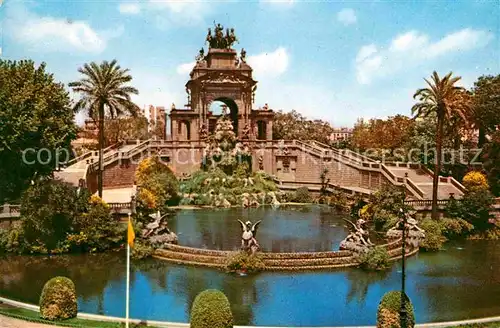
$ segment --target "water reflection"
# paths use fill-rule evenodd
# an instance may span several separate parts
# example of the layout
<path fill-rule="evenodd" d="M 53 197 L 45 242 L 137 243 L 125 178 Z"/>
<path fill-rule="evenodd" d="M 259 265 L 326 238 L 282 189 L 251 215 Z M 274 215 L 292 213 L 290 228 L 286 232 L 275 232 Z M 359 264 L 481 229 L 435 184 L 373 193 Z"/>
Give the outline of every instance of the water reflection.
<path fill-rule="evenodd" d="M 230 302 L 237 325 L 286 326 L 365 326 L 375 324 L 378 303 L 385 292 L 400 288 L 401 279 L 400 264 L 395 264 L 385 273 L 368 273 L 355 269 L 309 272 L 290 272 L 264 273 L 245 277 L 208 269 L 174 265 L 152 259 L 147 261 L 134 262 L 131 274 L 131 317 L 142 319 L 188 322 L 191 305 L 197 294 L 205 289 L 214 288 L 224 291 Z M 422 253 L 407 261 L 407 292 L 414 305 L 417 322 L 446 321 L 500 315 L 500 304 L 497 299 L 500 294 L 500 250 L 498 242 L 466 241 L 459 243 L 446 245 L 446 251 L 430 254 Z M 49 257 L 33 256 L 0 258 L 0 295 L 31 303 L 37 304 L 44 282 L 57 275 L 69 276 L 76 284 L 80 311 L 124 317 L 125 297 L 125 252 L 106 254 Z M 255 209 L 249 212 L 213 211 L 206 218 L 201 211 L 196 213 L 199 219 L 183 218 L 177 222 L 185 232 L 190 225 L 196 232 L 205 229 L 208 238 L 202 242 L 217 245 L 217 236 L 224 231 L 220 222 L 232 222 L 234 213 L 268 217 L 267 246 L 282 250 L 293 249 L 293 243 L 297 242 L 303 247 L 329 247 L 328 239 L 346 232 L 339 230 L 321 231 L 335 220 L 335 216 L 313 207 L 306 220 L 300 211 L 285 211 L 279 215 L 273 210 Z M 270 236 L 279 232 L 270 222 L 290 228 L 274 244 Z M 238 241 L 239 235 L 233 236 L 218 245 L 222 247 Z M 294 225 L 302 225 L 301 232 L 297 239 L 293 239 Z M 211 233 L 218 229 L 217 235 Z"/>
<path fill-rule="evenodd" d="M 26 301 L 32 303 L 38 303 L 40 293 L 44 285 L 47 281 L 55 276 L 66 276 L 78 282 L 77 289 L 77 295 L 84 302 L 89 301 L 101 296 L 106 288 L 114 281 L 121 281 L 125 275 L 125 257 L 111 253 L 109 254 L 90 254 L 74 256 L 16 256 L 0 259 L 0 290 L 5 295 L 12 298 Z"/>
<path fill-rule="evenodd" d="M 362 305 L 366 303 L 366 299 L 370 286 L 377 283 L 381 282 L 388 278 L 390 271 L 374 272 L 366 272 L 359 269 L 351 269 L 346 271 L 346 277 L 349 282 L 349 289 L 346 298 L 346 302 L 356 302 Z"/>
<path fill-rule="evenodd" d="M 289 207 L 274 209 L 266 207 L 247 209 L 238 208 L 221 210 L 195 210 L 178 212 L 175 216 L 171 218 L 169 223 L 171 227 L 179 236 L 179 244 L 187 246 L 223 250 L 235 250 L 240 247 L 241 227 L 236 219 L 255 221 L 262 220 L 257 234 L 260 245 L 264 251 L 283 252 L 312 251 L 320 251 L 337 250 L 340 242 L 348 233 L 341 216 L 330 208 L 318 206 L 302 207 Z"/>

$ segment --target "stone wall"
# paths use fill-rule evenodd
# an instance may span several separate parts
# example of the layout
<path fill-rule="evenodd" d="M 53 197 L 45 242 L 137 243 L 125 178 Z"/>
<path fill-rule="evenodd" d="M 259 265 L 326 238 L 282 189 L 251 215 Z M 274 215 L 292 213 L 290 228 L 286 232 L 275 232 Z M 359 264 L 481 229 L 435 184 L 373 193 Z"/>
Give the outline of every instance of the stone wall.
<path fill-rule="evenodd" d="M 252 170 L 259 171 L 259 157 L 262 156 L 262 163 L 264 171 L 277 177 L 284 182 L 307 183 L 319 183 L 322 170 L 326 167 L 329 171 L 328 176 L 331 184 L 346 187 L 361 188 L 373 190 L 379 189 L 383 184 L 390 183 L 384 175 L 380 172 L 347 164 L 335 156 L 331 157 L 326 157 L 310 149 L 292 145 L 285 151 L 279 147 L 277 142 L 269 141 L 250 143 L 254 149 L 252 159 Z M 146 158 L 155 154 L 159 154 L 163 161 L 171 167 L 176 175 L 180 177 L 191 174 L 200 169 L 203 158 L 204 143 L 196 141 L 191 142 L 185 141 L 174 141 L 150 148 L 142 154 L 138 154 L 132 160 L 122 159 L 106 166 L 104 177 L 104 187 L 113 188 L 133 186 L 135 170 L 141 159 Z"/>
<path fill-rule="evenodd" d="M 134 184 L 135 176 L 135 172 L 137 168 L 138 164 L 133 161 L 123 159 L 107 166 L 104 171 L 103 178 L 103 187 L 108 189 L 111 188 L 117 188 L 130 187 Z"/>

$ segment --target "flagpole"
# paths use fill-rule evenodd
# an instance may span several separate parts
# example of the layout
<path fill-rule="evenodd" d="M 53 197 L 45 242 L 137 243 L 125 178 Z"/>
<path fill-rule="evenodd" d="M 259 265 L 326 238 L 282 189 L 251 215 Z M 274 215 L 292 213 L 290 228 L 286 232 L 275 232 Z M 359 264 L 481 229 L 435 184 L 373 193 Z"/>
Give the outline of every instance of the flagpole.
<path fill-rule="evenodd" d="M 129 328 L 129 303 L 130 283 L 130 244 L 131 243 L 127 242 L 127 265 L 126 284 L 126 328 Z M 129 223 L 130 221 L 130 213 L 129 215 Z"/>

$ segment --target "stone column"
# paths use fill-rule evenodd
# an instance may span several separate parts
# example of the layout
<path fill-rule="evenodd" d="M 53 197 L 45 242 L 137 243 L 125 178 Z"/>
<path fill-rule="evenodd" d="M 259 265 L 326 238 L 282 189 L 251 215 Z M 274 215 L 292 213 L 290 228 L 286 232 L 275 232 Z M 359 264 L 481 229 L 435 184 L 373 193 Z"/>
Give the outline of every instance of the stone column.
<path fill-rule="evenodd" d="M 273 121 L 271 120 L 267 120 L 266 125 L 266 139 L 268 140 L 272 140 L 273 123 Z"/>

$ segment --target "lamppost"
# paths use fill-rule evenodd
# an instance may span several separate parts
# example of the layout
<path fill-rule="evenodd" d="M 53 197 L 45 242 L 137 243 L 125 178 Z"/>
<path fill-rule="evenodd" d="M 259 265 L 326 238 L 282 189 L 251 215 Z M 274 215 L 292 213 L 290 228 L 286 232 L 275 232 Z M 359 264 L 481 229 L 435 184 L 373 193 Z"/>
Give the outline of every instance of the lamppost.
<path fill-rule="evenodd" d="M 401 328 L 407 328 L 407 314 L 406 310 L 405 279 L 405 255 L 406 233 L 406 214 L 402 208 L 400 208 L 400 212 L 402 216 L 402 221 L 403 225 L 402 230 L 402 276 L 401 297 L 400 320 L 400 324 Z"/>

